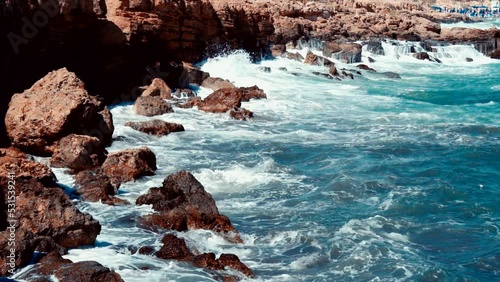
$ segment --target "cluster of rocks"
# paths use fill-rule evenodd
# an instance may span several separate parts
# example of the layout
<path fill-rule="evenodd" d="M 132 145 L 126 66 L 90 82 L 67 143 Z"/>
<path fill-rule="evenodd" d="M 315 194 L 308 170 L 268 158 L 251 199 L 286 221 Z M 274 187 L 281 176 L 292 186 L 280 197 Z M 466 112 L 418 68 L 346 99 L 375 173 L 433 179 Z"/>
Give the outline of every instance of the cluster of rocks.
<path fill-rule="evenodd" d="M 23 274 L 22 279 L 36 277 L 48 282 L 52 276 L 65 281 L 123 281 L 118 274 L 96 262 L 82 262 L 74 263 L 61 257 L 70 248 L 93 245 L 101 229 L 101 225 L 88 214 L 80 212 L 61 186 L 57 185 L 55 176 L 48 166 L 35 161 L 26 153 L 50 157 L 50 166 L 64 168 L 74 176 L 76 193 L 82 200 L 113 205 L 127 205 L 131 203 L 116 196 L 121 183 L 156 174 L 156 155 L 147 147 L 129 149 L 108 153 L 105 148 L 110 144 L 114 128 L 111 112 L 97 98 L 88 94 L 82 81 L 73 73 L 64 68 L 50 73 L 24 92 L 13 96 L 7 114 L 6 123 L 13 147 L 0 150 L 0 216 L 0 275 L 5 276 L 12 274 L 12 270 L 25 266 L 33 260 L 35 251 L 45 254 L 29 272 Z M 165 230 L 184 231 L 192 229 L 206 229 L 219 233 L 230 242 L 241 243 L 241 238 L 226 216 L 220 214 L 212 197 L 191 173 L 182 171 L 167 177 L 161 188 L 151 188 L 149 192 L 138 199 L 136 205 L 152 205 L 155 213 L 143 217 L 136 223 L 140 226 L 157 231 Z M 235 255 L 225 254 L 218 259 L 212 254 L 195 254 L 191 251 L 184 257 L 172 256 L 171 240 L 164 239 L 165 247 L 154 253 L 160 258 L 190 261 L 196 266 L 219 271 L 229 267 L 252 277 L 253 273 Z M 128 126 L 146 133 L 160 136 L 185 129 L 180 125 L 155 119 L 140 123 L 128 122 Z M 170 88 L 162 80 L 153 80 L 152 84 L 145 88 L 143 98 L 157 98 L 166 103 L 163 98 L 172 99 Z M 247 101 L 254 96 L 266 97 L 260 89 L 242 91 L 239 99 Z M 15 210 L 9 203 L 9 186 L 15 182 L 16 195 Z M 11 250 L 9 239 L 13 237 L 15 233 L 15 261 L 8 261 Z M 186 80 L 192 80 L 195 75 L 192 68 Z M 8 172 L 13 172 L 14 176 L 10 177 Z"/>

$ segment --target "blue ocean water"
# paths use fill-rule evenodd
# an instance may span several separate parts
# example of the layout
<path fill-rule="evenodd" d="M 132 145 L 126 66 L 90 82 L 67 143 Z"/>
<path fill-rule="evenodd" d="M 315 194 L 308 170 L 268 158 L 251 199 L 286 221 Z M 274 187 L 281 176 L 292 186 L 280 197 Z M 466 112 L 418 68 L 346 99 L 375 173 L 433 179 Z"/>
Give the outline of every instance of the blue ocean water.
<path fill-rule="evenodd" d="M 146 135 L 124 126 L 126 121 L 143 121 L 151 118 L 132 115 L 132 105 L 120 105 L 112 109 L 116 129 L 115 137 L 121 136 L 108 151 L 114 151 L 131 147 L 148 146 L 156 153 L 159 170 L 156 175 L 120 187 L 120 196 L 132 202 L 151 187 L 158 186 L 168 174 L 181 170 L 190 170 L 214 197 L 221 212 L 229 217 L 244 239 L 245 244 L 230 244 L 216 234 L 202 230 L 179 233 L 189 245 L 202 252 L 235 253 L 255 271 L 257 281 L 500 281 L 500 63 L 486 58 L 468 46 L 446 48 L 430 55 L 441 58 L 442 64 L 414 59 L 394 43 L 384 43 L 385 57 L 362 52 L 365 64 L 371 56 L 377 62 L 368 64 L 378 73 L 364 72 L 353 79 L 337 81 L 314 75 L 313 71 L 327 72 L 325 68 L 283 59 L 267 60 L 253 65 L 248 54 L 237 52 L 207 60 L 201 67 L 212 75 L 228 79 L 238 86 L 257 85 L 267 93 L 269 99 L 255 100 L 242 105 L 255 113 L 255 118 L 247 122 L 232 120 L 225 114 L 211 114 L 191 109 L 176 108 L 174 113 L 157 117 L 166 121 L 182 123 L 187 131 L 159 138 Z M 120 206 L 112 207 L 98 203 L 80 203 L 79 207 L 95 216 L 104 225 L 96 247 L 72 250 L 66 257 L 76 261 L 92 259 L 116 270 L 127 281 L 214 281 L 210 273 L 186 264 L 130 253 L 128 246 L 153 245 L 159 247 L 162 235 L 136 228 L 135 220 L 139 215 L 152 212 L 150 207 Z M 60 182 L 72 186 L 72 178 L 55 169 Z M 402 79 L 390 79 L 379 73 L 387 71 L 399 73 Z M 337 63 L 338 68 L 354 69 L 355 65 Z M 260 66 L 270 66 L 271 73 L 261 72 Z M 211 92 L 202 88 L 198 94 L 203 97 Z"/>

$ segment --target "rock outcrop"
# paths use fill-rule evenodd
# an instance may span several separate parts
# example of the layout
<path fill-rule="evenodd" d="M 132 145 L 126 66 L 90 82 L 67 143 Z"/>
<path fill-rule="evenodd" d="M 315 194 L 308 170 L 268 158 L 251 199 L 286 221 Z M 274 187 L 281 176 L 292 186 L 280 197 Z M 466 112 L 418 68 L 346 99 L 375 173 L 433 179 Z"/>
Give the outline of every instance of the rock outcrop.
<path fill-rule="evenodd" d="M 229 218 L 220 214 L 213 198 L 196 179 L 191 173 L 185 171 L 181 171 L 166 177 L 161 188 L 151 188 L 148 193 L 139 197 L 136 202 L 137 205 L 151 205 L 157 213 L 145 216 L 141 221 L 142 225 L 149 228 L 157 226 L 167 229 L 171 229 L 179 231 L 185 231 L 191 229 L 203 229 L 212 230 L 222 234 L 232 241 L 240 242 L 241 240 L 236 230 L 231 224 Z"/>
<path fill-rule="evenodd" d="M 103 171 L 111 180 L 114 187 L 118 187 L 122 182 L 133 181 L 143 176 L 154 175 L 157 168 L 156 165 L 156 156 L 148 147 L 142 147 L 137 149 L 127 149 L 109 154 L 102 166 Z"/>
<path fill-rule="evenodd" d="M 6 128 L 13 145 L 27 152 L 42 155 L 51 154 L 54 150 L 54 144 L 62 138 L 70 134 L 95 135 L 99 138 L 101 145 L 104 147 L 110 144 L 113 131 L 112 117 L 106 106 L 96 98 L 88 94 L 84 87 L 84 83 L 73 73 L 64 68 L 51 72 L 37 82 L 29 89 L 12 97 L 5 119 Z"/>
<path fill-rule="evenodd" d="M 148 116 L 153 116 L 160 115 L 173 112 L 172 106 L 167 102 L 163 98 L 155 96 L 140 96 L 136 101 L 134 107 L 135 113 L 139 115 Z"/>
<path fill-rule="evenodd" d="M 167 135 L 173 132 L 179 132 L 184 131 L 184 127 L 180 124 L 167 122 L 160 120 L 150 120 L 152 121 L 140 122 L 128 122 L 124 125 L 139 131 L 149 134 L 157 136 L 162 136 Z"/>
<path fill-rule="evenodd" d="M 128 202 L 116 197 L 117 189 L 112 183 L 110 178 L 105 174 L 101 168 L 97 168 L 97 169 L 82 171 L 75 175 L 74 180 L 75 178 L 74 188 L 78 189 L 77 190 L 77 194 L 81 195 L 82 199 L 86 201 L 93 202 L 101 201 L 103 203 L 111 205 L 120 204 L 128 204 Z"/>

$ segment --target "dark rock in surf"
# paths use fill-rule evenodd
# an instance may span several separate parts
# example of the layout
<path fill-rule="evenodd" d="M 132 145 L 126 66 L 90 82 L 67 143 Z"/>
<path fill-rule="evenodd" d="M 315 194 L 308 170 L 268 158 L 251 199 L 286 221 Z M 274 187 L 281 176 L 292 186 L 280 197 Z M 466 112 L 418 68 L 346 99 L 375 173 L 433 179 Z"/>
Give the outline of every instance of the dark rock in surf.
<path fill-rule="evenodd" d="M 167 229 L 173 229 L 179 231 L 185 231 L 189 229 L 205 229 L 214 231 L 223 234 L 231 241 L 242 242 L 236 230 L 231 224 L 229 218 L 219 213 L 215 202 L 212 197 L 196 179 L 191 173 L 185 171 L 181 171 L 166 177 L 161 188 L 151 188 L 148 193 L 139 197 L 136 202 L 137 205 L 153 205 L 153 209 L 158 212 L 154 214 L 143 217 L 141 223 L 145 226 L 158 226 Z"/>

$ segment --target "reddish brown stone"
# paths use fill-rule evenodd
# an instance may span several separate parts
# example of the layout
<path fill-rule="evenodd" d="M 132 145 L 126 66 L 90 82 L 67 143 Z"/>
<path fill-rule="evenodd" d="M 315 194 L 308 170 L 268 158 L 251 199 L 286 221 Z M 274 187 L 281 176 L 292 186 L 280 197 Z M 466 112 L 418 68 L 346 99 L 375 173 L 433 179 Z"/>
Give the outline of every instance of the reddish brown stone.
<path fill-rule="evenodd" d="M 143 217 L 141 221 L 142 225 L 158 225 L 163 228 L 184 231 L 188 229 L 207 229 L 227 235 L 228 239 L 237 242 L 241 242 L 241 239 L 227 217 L 220 214 L 212 197 L 196 179 L 191 173 L 185 171 L 181 171 L 166 177 L 161 188 L 151 188 L 147 194 L 140 196 L 135 203 L 139 205 L 149 204 L 153 205 L 153 209 L 159 213 Z"/>
<path fill-rule="evenodd" d="M 172 106 L 162 98 L 154 96 L 140 96 L 136 101 L 134 107 L 135 113 L 139 115 L 148 116 L 153 116 L 160 115 L 173 112 Z"/>
<path fill-rule="evenodd" d="M 234 119 L 241 120 L 248 120 L 252 118 L 253 116 L 253 112 L 250 111 L 243 108 L 237 108 L 239 109 L 234 109 L 230 111 L 230 117 Z"/>
<path fill-rule="evenodd" d="M 102 164 L 106 157 L 106 151 L 102 148 L 98 138 L 85 135 L 79 135 L 71 134 L 58 141 L 51 159 L 51 165 L 54 167 L 65 167 L 69 168 L 74 172 L 76 172 L 96 167 Z"/>
<path fill-rule="evenodd" d="M 104 174 L 102 168 L 97 168 L 99 169 L 82 171 L 75 175 L 74 180 L 75 178 L 74 188 L 76 188 L 78 194 L 80 194 L 85 201 L 93 202 L 102 201 L 110 201 L 112 196 L 116 194 L 115 187 L 111 184 L 111 180 L 108 176 Z"/>
<path fill-rule="evenodd" d="M 233 84 L 228 80 L 217 77 L 209 77 L 204 80 L 203 81 L 201 86 L 207 88 L 212 89 L 210 90 L 216 91 L 223 88 L 235 88 L 234 84 Z"/>
<path fill-rule="evenodd" d="M 194 255 L 192 253 L 188 248 L 184 240 L 179 238 L 172 234 L 168 234 L 163 237 L 162 242 L 164 244 L 162 247 L 155 255 L 160 258 L 165 259 L 173 259 L 181 261 L 191 261 Z"/>
<path fill-rule="evenodd" d="M 170 99 L 172 98 L 171 94 L 172 92 L 170 88 L 161 78 L 154 78 L 151 83 L 141 95 L 142 96 L 158 96 L 163 99 Z"/>
<path fill-rule="evenodd" d="M 156 165 L 156 158 L 153 152 L 146 147 L 135 149 L 129 149 L 109 154 L 102 166 L 103 171 L 111 180 L 112 184 L 116 187 L 118 187 L 120 183 L 135 180 L 143 176 L 153 175 L 157 168 Z"/>
<path fill-rule="evenodd" d="M 160 120 L 150 120 L 152 121 L 138 122 L 129 122 L 125 123 L 125 126 L 128 126 L 136 130 L 149 134 L 158 136 L 162 136 L 167 135 L 173 132 L 179 132 L 184 131 L 184 127 L 180 124 L 167 122 Z"/>

